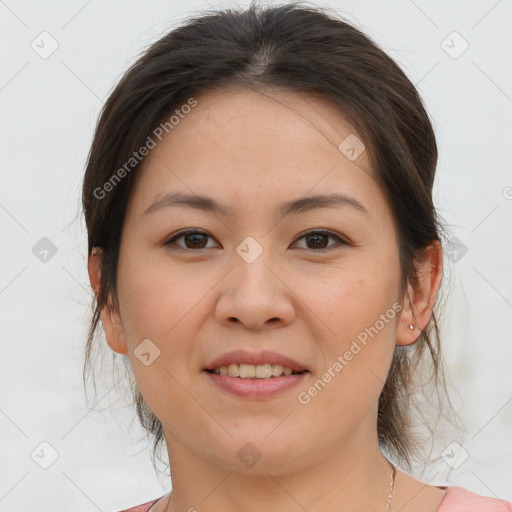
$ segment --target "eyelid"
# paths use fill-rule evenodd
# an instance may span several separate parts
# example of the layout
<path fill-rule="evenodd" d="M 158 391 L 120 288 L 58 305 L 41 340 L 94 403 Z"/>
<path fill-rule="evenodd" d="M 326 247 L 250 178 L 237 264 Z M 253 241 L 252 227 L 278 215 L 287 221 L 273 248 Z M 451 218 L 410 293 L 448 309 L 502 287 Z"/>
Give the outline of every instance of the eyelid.
<path fill-rule="evenodd" d="M 163 245 L 168 246 L 175 242 L 176 240 L 189 234 L 201 234 L 213 239 L 213 236 L 206 232 L 198 228 L 187 228 L 177 232 L 173 234 L 164 241 Z M 200 252 L 206 248 L 200 249 L 190 249 L 177 246 L 177 250 L 182 250 L 190 252 Z"/>
<path fill-rule="evenodd" d="M 335 232 L 322 228 L 313 229 L 315 228 L 306 231 L 302 233 L 297 236 L 296 240 L 299 240 L 309 235 L 310 236 L 317 234 L 325 235 L 338 240 L 338 243 L 323 249 L 312 249 L 304 248 L 304 250 L 315 252 L 325 252 L 339 248 L 339 245 L 351 245 L 348 239 Z"/>
<path fill-rule="evenodd" d="M 300 248 L 308 251 L 321 253 L 329 251 L 333 249 L 339 248 L 340 245 L 353 245 L 348 239 L 333 231 L 322 228 L 312 228 L 314 229 L 309 229 L 297 236 L 295 240 L 300 240 L 308 235 L 311 236 L 315 234 L 322 234 L 338 240 L 338 243 L 323 249 L 316 249 Z M 174 243 L 178 239 L 190 234 L 202 234 L 210 238 L 214 239 L 214 237 L 208 233 L 198 228 L 187 228 L 175 233 L 165 240 L 163 244 L 165 246 L 169 246 Z M 199 252 L 211 248 L 209 247 L 198 249 L 191 249 L 178 246 L 175 249 L 190 252 Z"/>

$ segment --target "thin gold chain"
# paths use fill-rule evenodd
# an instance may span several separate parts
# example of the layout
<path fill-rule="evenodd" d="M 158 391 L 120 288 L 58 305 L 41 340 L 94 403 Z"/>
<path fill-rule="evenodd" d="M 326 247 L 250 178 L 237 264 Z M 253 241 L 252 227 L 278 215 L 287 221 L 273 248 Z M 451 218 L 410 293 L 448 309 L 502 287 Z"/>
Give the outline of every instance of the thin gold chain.
<path fill-rule="evenodd" d="M 390 492 L 388 496 L 388 501 L 386 507 L 387 510 L 390 511 L 390 509 L 393 497 L 394 485 L 395 477 L 396 473 L 396 469 L 394 465 L 390 463 L 392 467 L 392 473 L 390 477 Z"/>
<path fill-rule="evenodd" d="M 390 492 L 388 496 L 388 501 L 386 505 L 386 509 L 390 512 L 390 509 L 393 497 L 394 490 L 394 486 L 396 471 L 396 469 L 394 465 L 390 463 L 392 467 L 392 472 L 390 476 Z M 169 496 L 166 506 L 166 510 L 170 503 L 171 495 L 173 493 L 170 493 Z"/>

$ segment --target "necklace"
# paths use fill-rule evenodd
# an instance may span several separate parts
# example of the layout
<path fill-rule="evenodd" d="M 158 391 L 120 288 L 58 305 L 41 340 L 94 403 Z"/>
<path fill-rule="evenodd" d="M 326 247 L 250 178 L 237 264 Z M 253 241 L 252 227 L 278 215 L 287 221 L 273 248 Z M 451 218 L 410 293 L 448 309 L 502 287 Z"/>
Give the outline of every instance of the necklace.
<path fill-rule="evenodd" d="M 388 501 L 386 507 L 387 510 L 390 510 L 391 504 L 393 498 L 394 484 L 396 472 L 396 469 L 394 465 L 390 463 L 392 467 L 392 473 L 390 477 L 390 492 L 388 496 Z"/>
<path fill-rule="evenodd" d="M 390 492 L 388 496 L 388 501 L 386 505 L 386 510 L 390 511 L 391 504 L 392 502 L 394 489 L 394 485 L 396 473 L 396 469 L 394 465 L 390 463 L 390 464 L 392 468 L 392 472 L 390 476 Z M 169 506 L 171 497 L 171 493 L 170 493 L 167 501 L 166 508 Z"/>

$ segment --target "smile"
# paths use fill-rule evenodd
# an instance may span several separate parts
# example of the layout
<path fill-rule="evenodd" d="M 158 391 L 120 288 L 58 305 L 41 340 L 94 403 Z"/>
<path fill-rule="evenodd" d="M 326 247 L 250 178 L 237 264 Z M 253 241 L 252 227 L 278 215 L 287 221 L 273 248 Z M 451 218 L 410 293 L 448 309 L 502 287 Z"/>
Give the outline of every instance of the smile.
<path fill-rule="evenodd" d="M 209 371 L 218 375 L 227 375 L 231 377 L 246 379 L 254 378 L 261 379 L 275 378 L 283 375 L 288 376 L 302 373 L 307 370 L 297 371 L 291 369 L 291 368 L 276 364 L 260 364 L 258 365 L 233 363 L 226 366 L 218 367 Z"/>

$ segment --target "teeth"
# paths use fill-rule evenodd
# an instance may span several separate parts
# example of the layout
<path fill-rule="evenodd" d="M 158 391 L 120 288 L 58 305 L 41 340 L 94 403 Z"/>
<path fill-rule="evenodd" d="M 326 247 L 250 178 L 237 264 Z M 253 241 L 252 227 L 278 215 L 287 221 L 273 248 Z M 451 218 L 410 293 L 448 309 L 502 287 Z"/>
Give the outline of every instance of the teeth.
<path fill-rule="evenodd" d="M 269 364 L 262 364 L 264 365 L 259 365 L 255 367 L 255 376 L 258 378 L 270 378 L 272 375 L 272 366 Z"/>
<path fill-rule="evenodd" d="M 270 368 L 272 368 L 272 375 L 275 376 L 280 376 L 283 372 L 283 366 L 279 365 L 274 365 Z"/>
<path fill-rule="evenodd" d="M 222 375 L 227 375 L 233 377 L 246 378 L 252 378 L 267 379 L 273 377 L 278 377 L 282 375 L 288 376 L 294 373 L 292 369 L 281 365 L 261 364 L 262 365 L 236 364 L 233 363 L 229 365 L 214 369 L 214 373 Z"/>
<path fill-rule="evenodd" d="M 227 372 L 228 376 L 235 377 L 239 377 L 240 375 L 240 366 L 236 364 L 230 364 L 227 368 Z"/>

